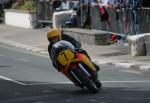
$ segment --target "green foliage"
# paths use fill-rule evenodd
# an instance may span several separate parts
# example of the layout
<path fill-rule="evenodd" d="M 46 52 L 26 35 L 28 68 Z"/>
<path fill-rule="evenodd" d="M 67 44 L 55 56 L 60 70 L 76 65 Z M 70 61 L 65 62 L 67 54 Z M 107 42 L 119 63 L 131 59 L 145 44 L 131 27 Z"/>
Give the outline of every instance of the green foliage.
<path fill-rule="evenodd" d="M 12 9 L 25 10 L 31 11 L 35 11 L 36 10 L 36 6 L 34 1 L 30 0 L 27 0 L 23 2 L 17 2 L 12 5 Z"/>
<path fill-rule="evenodd" d="M 21 9 L 24 10 L 35 10 L 35 3 L 32 1 L 28 1 L 24 3 L 25 4 L 21 6 Z"/>
<path fill-rule="evenodd" d="M 12 5 L 12 9 L 18 9 L 23 5 L 18 2 L 17 2 Z"/>

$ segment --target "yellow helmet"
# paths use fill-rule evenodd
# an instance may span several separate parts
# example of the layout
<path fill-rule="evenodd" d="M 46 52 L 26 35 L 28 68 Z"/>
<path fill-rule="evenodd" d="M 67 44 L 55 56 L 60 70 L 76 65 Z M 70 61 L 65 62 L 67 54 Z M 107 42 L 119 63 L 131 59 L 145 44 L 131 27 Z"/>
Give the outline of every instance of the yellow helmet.
<path fill-rule="evenodd" d="M 56 36 L 60 37 L 59 38 L 60 41 L 61 39 L 61 33 L 59 29 L 51 29 L 49 32 L 48 30 L 47 37 L 48 40 Z"/>

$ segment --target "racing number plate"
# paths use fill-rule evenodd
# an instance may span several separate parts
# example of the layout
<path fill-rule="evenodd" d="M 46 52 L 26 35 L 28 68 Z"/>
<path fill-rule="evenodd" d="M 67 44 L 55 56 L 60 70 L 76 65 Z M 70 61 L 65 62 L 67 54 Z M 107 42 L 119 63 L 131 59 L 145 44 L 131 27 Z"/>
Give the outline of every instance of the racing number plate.
<path fill-rule="evenodd" d="M 65 50 L 61 52 L 60 52 L 57 58 L 58 62 L 63 66 L 64 66 L 69 63 L 72 61 L 70 60 L 73 60 L 75 55 L 74 54 L 71 50 Z"/>

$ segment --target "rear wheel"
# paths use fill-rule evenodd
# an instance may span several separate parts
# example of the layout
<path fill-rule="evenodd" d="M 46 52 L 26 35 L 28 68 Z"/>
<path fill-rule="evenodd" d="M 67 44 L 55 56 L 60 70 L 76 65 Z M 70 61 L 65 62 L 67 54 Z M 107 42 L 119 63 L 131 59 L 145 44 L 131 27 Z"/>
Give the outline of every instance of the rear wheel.
<path fill-rule="evenodd" d="M 97 86 L 96 82 L 95 82 L 90 78 L 82 71 L 79 69 L 74 69 L 73 71 L 74 73 L 77 77 L 88 90 L 93 93 L 97 93 L 99 90 L 99 88 Z"/>

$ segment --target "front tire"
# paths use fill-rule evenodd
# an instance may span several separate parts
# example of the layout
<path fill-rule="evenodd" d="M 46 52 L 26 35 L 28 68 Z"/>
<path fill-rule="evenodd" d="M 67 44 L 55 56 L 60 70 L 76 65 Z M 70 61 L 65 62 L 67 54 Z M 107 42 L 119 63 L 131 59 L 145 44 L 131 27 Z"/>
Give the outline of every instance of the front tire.
<path fill-rule="evenodd" d="M 74 73 L 82 83 L 82 85 L 84 85 L 89 91 L 93 93 L 97 93 L 99 90 L 99 89 L 96 84 L 96 82 L 95 82 L 90 78 L 82 71 L 79 69 L 74 69 L 73 71 Z"/>
<path fill-rule="evenodd" d="M 96 85 L 99 89 L 103 86 L 102 85 L 99 79 L 98 78 L 94 80 L 93 80 Z"/>

